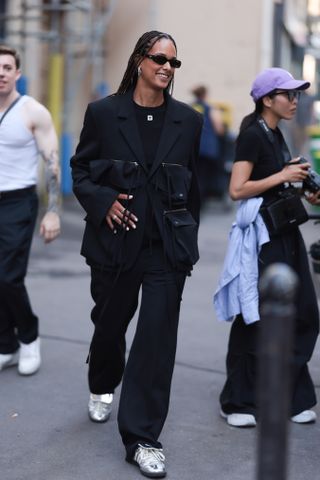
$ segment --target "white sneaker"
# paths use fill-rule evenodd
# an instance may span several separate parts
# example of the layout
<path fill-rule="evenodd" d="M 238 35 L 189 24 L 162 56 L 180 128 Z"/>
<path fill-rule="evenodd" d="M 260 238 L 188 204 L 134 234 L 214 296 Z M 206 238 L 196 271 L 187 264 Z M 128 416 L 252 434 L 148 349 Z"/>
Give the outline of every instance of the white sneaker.
<path fill-rule="evenodd" d="M 227 422 L 230 426 L 239 427 L 255 427 L 256 425 L 256 420 L 254 416 L 250 414 L 241 414 L 239 413 L 227 414 L 221 410 L 220 413 L 221 417 L 227 420 Z"/>
<path fill-rule="evenodd" d="M 20 354 L 18 366 L 18 371 L 20 375 L 31 375 L 37 372 L 40 367 L 41 363 L 40 346 L 40 341 L 39 336 L 36 340 L 29 344 L 20 343 Z"/>
<path fill-rule="evenodd" d="M 316 421 L 317 417 L 316 413 L 314 411 L 310 410 L 306 410 L 296 415 L 291 417 L 291 420 L 292 422 L 302 424 L 313 423 Z"/>
<path fill-rule="evenodd" d="M 105 394 L 99 395 L 90 393 L 89 401 L 88 406 L 88 410 L 89 418 L 94 422 L 101 423 L 106 422 L 109 418 L 112 410 L 113 394 Z"/>
<path fill-rule="evenodd" d="M 161 478 L 166 476 L 165 461 L 165 457 L 162 449 L 156 448 L 149 446 L 144 446 L 139 444 L 135 452 L 132 462 L 133 463 L 139 466 L 141 473 L 145 476 L 151 478 Z"/>
<path fill-rule="evenodd" d="M 0 354 L 0 371 L 8 367 L 13 366 L 18 364 L 19 356 L 19 350 L 16 351 L 16 352 L 8 354 Z"/>

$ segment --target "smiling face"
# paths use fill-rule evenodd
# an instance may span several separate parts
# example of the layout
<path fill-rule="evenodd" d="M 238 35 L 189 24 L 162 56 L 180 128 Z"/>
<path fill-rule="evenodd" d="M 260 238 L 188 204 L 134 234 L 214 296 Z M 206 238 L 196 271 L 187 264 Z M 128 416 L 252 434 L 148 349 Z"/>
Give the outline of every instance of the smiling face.
<path fill-rule="evenodd" d="M 19 78 L 21 74 L 19 69 L 17 69 L 14 57 L 8 54 L 0 54 L 0 97 L 6 97 L 10 95 L 16 88 L 16 82 Z"/>
<path fill-rule="evenodd" d="M 138 79 L 137 85 L 138 87 L 142 86 L 156 90 L 163 90 L 167 88 L 174 75 L 175 69 L 167 61 L 164 65 L 160 65 L 150 58 L 145 57 L 140 64 L 141 73 Z M 176 57 L 177 53 L 174 45 L 172 41 L 166 38 L 162 38 L 156 42 L 148 52 L 148 55 L 163 55 L 169 60 Z"/>

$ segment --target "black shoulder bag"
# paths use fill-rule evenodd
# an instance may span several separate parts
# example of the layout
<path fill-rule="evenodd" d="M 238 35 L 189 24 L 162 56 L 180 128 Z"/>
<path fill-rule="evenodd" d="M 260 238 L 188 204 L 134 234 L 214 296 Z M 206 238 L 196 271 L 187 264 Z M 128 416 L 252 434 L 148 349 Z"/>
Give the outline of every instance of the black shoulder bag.
<path fill-rule="evenodd" d="M 291 186 L 278 192 L 276 197 L 269 202 L 263 204 L 260 210 L 263 219 L 268 229 L 270 235 L 280 234 L 294 230 L 296 226 L 304 223 L 309 219 L 308 214 L 297 191 L 298 190 Z M 260 117 L 258 120 L 260 126 L 275 149 L 273 133 L 269 128 L 264 119 Z M 286 163 L 291 157 L 291 156 L 287 146 L 281 134 L 281 145 L 282 155 Z"/>

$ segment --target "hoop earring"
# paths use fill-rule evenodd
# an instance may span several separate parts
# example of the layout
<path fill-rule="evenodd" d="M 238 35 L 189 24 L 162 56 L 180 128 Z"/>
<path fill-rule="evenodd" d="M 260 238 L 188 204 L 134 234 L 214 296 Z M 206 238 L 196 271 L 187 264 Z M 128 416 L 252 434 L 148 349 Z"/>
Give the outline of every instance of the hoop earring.
<path fill-rule="evenodd" d="M 139 66 L 137 70 L 137 74 L 139 78 L 141 76 L 142 70 L 140 66 Z"/>

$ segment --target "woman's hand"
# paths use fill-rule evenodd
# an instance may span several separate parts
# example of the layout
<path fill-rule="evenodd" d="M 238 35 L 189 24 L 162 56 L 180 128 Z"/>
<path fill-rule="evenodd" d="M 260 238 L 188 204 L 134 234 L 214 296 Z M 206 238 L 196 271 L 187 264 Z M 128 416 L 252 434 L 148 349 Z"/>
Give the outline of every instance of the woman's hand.
<path fill-rule="evenodd" d="M 106 220 L 109 227 L 116 233 L 115 225 L 118 225 L 124 228 L 129 231 L 131 226 L 132 229 L 136 229 L 136 223 L 139 219 L 134 215 L 117 200 L 132 200 L 133 196 L 125 194 L 119 194 L 116 201 L 113 203 L 106 216 Z"/>
<path fill-rule="evenodd" d="M 229 189 L 230 196 L 234 200 L 240 200 L 260 195 L 270 189 L 286 182 L 302 182 L 308 175 L 308 169 L 312 166 L 308 163 L 296 163 L 299 161 L 299 157 L 298 157 L 291 160 L 281 171 L 259 180 L 249 180 L 253 169 L 253 163 L 248 161 L 238 161 L 233 164 Z"/>
<path fill-rule="evenodd" d="M 304 180 L 308 175 L 308 169 L 312 167 L 311 166 L 310 163 L 300 163 L 302 164 L 296 163 L 299 161 L 299 157 L 293 159 L 285 166 L 281 172 L 282 178 L 282 182 L 299 182 Z"/>
<path fill-rule="evenodd" d="M 304 194 L 305 197 L 308 202 L 312 205 L 320 205 L 320 191 L 316 192 L 318 193 L 313 193 L 306 191 Z"/>

